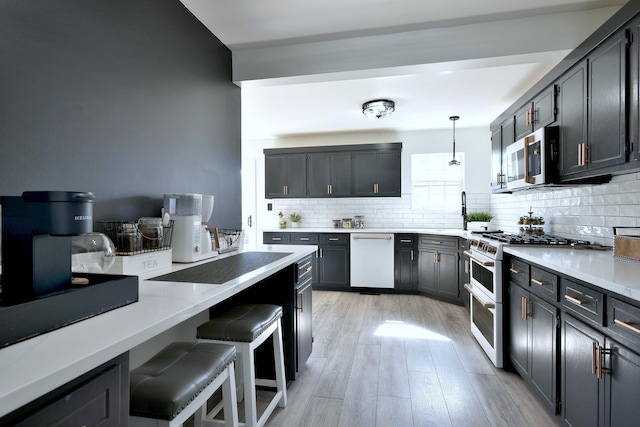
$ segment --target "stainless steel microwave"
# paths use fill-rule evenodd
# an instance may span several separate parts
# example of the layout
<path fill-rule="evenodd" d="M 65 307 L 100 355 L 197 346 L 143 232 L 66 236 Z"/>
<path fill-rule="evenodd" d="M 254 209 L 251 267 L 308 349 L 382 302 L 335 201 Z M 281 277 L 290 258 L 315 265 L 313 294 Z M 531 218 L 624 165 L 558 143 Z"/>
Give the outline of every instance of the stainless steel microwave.
<path fill-rule="evenodd" d="M 558 177 L 558 126 L 541 128 L 529 135 L 506 147 L 506 171 L 507 189 L 520 189 L 530 186 L 555 183 Z"/>

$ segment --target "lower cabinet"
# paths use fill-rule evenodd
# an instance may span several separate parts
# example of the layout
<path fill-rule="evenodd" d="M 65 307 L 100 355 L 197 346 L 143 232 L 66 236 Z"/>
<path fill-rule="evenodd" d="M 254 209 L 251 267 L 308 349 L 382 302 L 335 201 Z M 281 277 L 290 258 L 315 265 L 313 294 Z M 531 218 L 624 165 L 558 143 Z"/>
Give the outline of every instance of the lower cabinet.
<path fill-rule="evenodd" d="M 312 256 L 308 256 L 301 260 L 298 264 L 299 271 L 298 276 L 298 283 L 296 287 L 296 312 L 295 316 L 296 330 L 296 371 L 299 372 L 303 369 L 312 352 L 313 346 L 313 337 L 312 322 L 313 318 L 312 309 L 312 298 L 313 268 L 314 260 Z"/>
<path fill-rule="evenodd" d="M 640 327 L 640 306 L 590 284 L 578 283 L 574 278 L 562 276 L 558 280 L 554 273 L 514 258 L 510 260 L 511 272 L 524 272 L 530 268 L 531 272 L 529 284 L 522 280 L 513 282 L 521 276 L 510 274 L 508 328 L 510 341 L 509 350 L 511 364 L 552 412 L 559 415 L 564 425 L 578 427 L 599 427 L 636 426 L 640 417 Z M 551 293 L 551 289 L 559 289 L 559 293 Z"/>
<path fill-rule="evenodd" d="M 435 236 L 421 235 L 418 250 L 418 291 L 442 299 L 452 302 L 460 303 L 459 278 L 459 262 L 458 241 L 458 237 L 440 236 Z"/>
<path fill-rule="evenodd" d="M 86 374 L 51 392 L 0 419 L 0 425 L 25 426 L 50 426 L 54 425 L 67 426 L 96 426 L 100 425 L 109 426 L 127 426 L 129 414 L 129 355 L 125 353 Z"/>
<path fill-rule="evenodd" d="M 398 291 L 409 291 L 413 292 L 417 289 L 418 281 L 418 253 L 417 246 L 418 236 L 415 234 L 395 234 L 395 279 L 394 288 Z"/>
<path fill-rule="evenodd" d="M 327 233 L 319 235 L 317 264 L 318 274 L 316 285 L 316 289 L 331 289 L 336 290 L 349 288 L 350 280 L 350 235 L 347 233 Z"/>
<path fill-rule="evenodd" d="M 557 308 L 521 287 L 511 283 L 509 287 L 510 307 L 510 358 L 513 365 L 520 374 L 524 378 L 536 389 L 546 406 L 555 414 L 557 403 L 557 328 L 559 316 L 559 312 Z"/>

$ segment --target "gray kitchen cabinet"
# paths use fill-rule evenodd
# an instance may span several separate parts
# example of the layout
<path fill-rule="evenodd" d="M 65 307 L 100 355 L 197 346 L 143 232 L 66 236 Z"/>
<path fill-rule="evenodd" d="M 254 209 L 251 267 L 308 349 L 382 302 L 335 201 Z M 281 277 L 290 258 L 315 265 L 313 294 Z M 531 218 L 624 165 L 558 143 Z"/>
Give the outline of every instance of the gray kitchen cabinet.
<path fill-rule="evenodd" d="M 267 154 L 265 157 L 265 198 L 269 199 L 274 198 L 301 198 L 306 196 L 306 179 L 307 171 L 305 154 Z"/>
<path fill-rule="evenodd" d="M 352 155 L 353 191 L 353 196 L 382 197 L 401 197 L 401 151 L 397 149 L 383 149 L 385 150 L 358 151 L 354 151 Z"/>
<path fill-rule="evenodd" d="M 632 160 L 636 163 L 635 168 L 640 160 L 640 18 L 636 18 L 629 23 L 628 28 L 630 38 L 629 53 L 629 98 L 630 102 L 629 109 L 629 133 L 630 149 L 632 153 Z"/>
<path fill-rule="evenodd" d="M 351 152 L 333 152 L 331 153 L 310 153 L 308 156 L 308 180 L 307 197 L 330 197 L 351 196 Z"/>
<path fill-rule="evenodd" d="M 509 287 L 510 309 L 510 358 L 513 365 L 522 377 L 530 383 L 536 391 L 542 402 L 555 414 L 557 403 L 557 332 L 559 313 L 556 307 L 536 295 L 512 282 Z"/>
<path fill-rule="evenodd" d="M 313 333 L 312 324 L 313 316 L 312 309 L 313 305 L 312 290 L 315 261 L 315 256 L 310 255 L 297 262 L 298 271 L 297 276 L 295 309 L 296 309 L 295 321 L 296 357 L 296 373 L 302 371 L 313 350 Z"/>
<path fill-rule="evenodd" d="M 418 248 L 418 291 L 430 296 L 456 303 L 461 304 L 460 298 L 459 281 L 459 257 L 458 238 L 449 236 L 425 235 L 421 235 Z"/>
<path fill-rule="evenodd" d="M 561 343 L 561 397 L 562 401 L 561 416 L 566 425 L 584 427 L 604 425 L 604 415 L 602 401 L 604 397 L 604 382 L 598 379 L 594 371 L 595 353 L 594 349 L 598 346 L 604 346 L 604 335 L 587 326 L 582 322 L 568 315 L 563 315 L 561 332 L 562 336 Z"/>
<path fill-rule="evenodd" d="M 129 414 L 129 353 L 125 353 L 89 372 L 0 419 L 0 425 L 25 426 L 23 427 L 59 425 L 79 426 L 84 425 L 127 426 Z"/>
<path fill-rule="evenodd" d="M 563 181 L 597 175 L 599 170 L 624 164 L 627 159 L 626 136 L 626 50 L 627 38 L 624 31 L 618 31 L 590 53 L 587 57 L 558 81 L 559 94 L 558 98 L 560 134 L 560 177 Z"/>
<path fill-rule="evenodd" d="M 470 274 L 470 258 L 469 256 L 470 246 L 468 238 L 459 238 L 459 252 L 460 256 L 459 269 L 459 281 L 460 299 L 468 311 L 470 307 L 470 298 L 468 290 L 463 286 L 466 284 L 470 284 L 471 279 Z"/>
<path fill-rule="evenodd" d="M 394 287 L 396 291 L 408 291 L 415 292 L 418 284 L 418 249 L 417 245 L 418 239 L 418 234 L 395 234 L 395 280 Z"/>
<path fill-rule="evenodd" d="M 515 113 L 515 141 L 521 139 L 538 129 L 553 123 L 556 119 L 556 88 L 554 84 L 544 90 L 529 103 L 528 103 Z"/>
<path fill-rule="evenodd" d="M 319 235 L 318 252 L 317 262 L 318 276 L 315 288 L 320 289 L 334 290 L 349 289 L 350 283 L 350 235 L 347 233 L 324 233 Z"/>

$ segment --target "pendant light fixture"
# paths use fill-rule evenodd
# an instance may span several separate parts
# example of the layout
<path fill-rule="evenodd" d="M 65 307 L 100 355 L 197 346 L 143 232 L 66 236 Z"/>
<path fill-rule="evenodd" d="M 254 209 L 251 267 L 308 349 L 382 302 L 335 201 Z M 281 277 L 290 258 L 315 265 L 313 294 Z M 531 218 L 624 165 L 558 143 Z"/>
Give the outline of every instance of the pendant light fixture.
<path fill-rule="evenodd" d="M 390 116 L 395 110 L 395 105 L 394 101 L 386 99 L 378 99 L 374 100 L 365 102 L 362 106 L 362 110 L 363 114 L 367 117 L 371 117 L 380 118 Z"/>
<path fill-rule="evenodd" d="M 450 116 L 449 118 L 453 123 L 453 158 L 449 163 L 450 166 L 458 166 L 461 164 L 460 161 L 456 160 L 455 157 L 455 122 L 461 117 L 457 116 Z"/>

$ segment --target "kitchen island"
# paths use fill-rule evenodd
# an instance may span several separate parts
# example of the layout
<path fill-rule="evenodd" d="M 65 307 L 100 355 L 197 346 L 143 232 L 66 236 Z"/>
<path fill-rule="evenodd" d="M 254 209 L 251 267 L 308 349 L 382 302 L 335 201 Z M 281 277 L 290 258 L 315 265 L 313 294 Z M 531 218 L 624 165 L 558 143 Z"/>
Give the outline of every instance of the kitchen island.
<path fill-rule="evenodd" d="M 175 327 L 195 317 L 207 317 L 210 308 L 225 301 L 287 269 L 304 257 L 315 252 L 316 246 L 280 246 L 260 245 L 254 248 L 246 248 L 244 252 L 255 251 L 287 254 L 274 261 L 220 284 L 213 284 L 148 280 L 154 277 L 217 261 L 238 254 L 234 252 L 222 255 L 214 259 L 191 264 L 174 264 L 170 267 L 140 278 L 138 302 L 76 323 L 54 331 L 0 349 L 0 417 L 6 415 L 39 397 L 67 383 L 101 365 L 150 341 Z"/>

